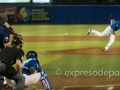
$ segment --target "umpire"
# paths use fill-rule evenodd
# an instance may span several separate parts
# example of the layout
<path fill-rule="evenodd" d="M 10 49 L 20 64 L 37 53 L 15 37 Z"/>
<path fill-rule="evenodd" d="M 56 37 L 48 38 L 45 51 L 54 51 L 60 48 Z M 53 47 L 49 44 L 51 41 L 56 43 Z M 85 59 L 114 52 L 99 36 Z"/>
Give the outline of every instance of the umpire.
<path fill-rule="evenodd" d="M 22 41 L 18 38 L 13 38 L 13 40 L 11 42 L 12 45 L 10 47 L 6 47 L 1 50 L 0 55 L 0 76 L 4 76 L 8 78 L 8 79 L 12 79 L 16 81 L 16 90 L 24 90 L 24 86 L 25 80 L 23 79 L 25 79 L 22 74 L 21 65 L 24 54 L 24 51 L 20 48 L 22 48 Z M 13 65 L 16 64 L 17 72 L 16 69 L 11 65 Z"/>

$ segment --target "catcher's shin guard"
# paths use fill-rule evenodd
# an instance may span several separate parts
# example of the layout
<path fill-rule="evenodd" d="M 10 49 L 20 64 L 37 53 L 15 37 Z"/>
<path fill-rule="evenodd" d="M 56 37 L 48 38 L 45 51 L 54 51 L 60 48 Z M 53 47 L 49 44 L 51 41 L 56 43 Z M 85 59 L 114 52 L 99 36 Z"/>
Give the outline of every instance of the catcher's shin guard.
<path fill-rule="evenodd" d="M 47 75 L 44 71 L 41 71 L 40 74 L 41 78 L 40 79 L 45 89 L 46 90 L 52 90 L 51 87 L 48 76 Z"/>

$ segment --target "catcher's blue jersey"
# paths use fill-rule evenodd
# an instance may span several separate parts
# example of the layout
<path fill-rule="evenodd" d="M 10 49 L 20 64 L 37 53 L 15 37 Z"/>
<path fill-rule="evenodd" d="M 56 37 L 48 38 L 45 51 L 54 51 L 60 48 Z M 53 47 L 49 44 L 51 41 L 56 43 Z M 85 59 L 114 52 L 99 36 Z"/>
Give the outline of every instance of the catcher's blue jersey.
<path fill-rule="evenodd" d="M 111 25 L 111 27 L 114 31 L 118 31 L 116 30 L 120 29 L 120 20 L 117 21 Z"/>
<path fill-rule="evenodd" d="M 39 71 L 40 66 L 39 62 L 35 59 L 31 59 L 33 58 L 26 60 L 23 62 L 22 69 L 22 73 L 28 75 L 30 75 L 30 70 L 29 72 L 30 67 L 34 67 L 36 69 L 36 73 L 38 69 Z"/>

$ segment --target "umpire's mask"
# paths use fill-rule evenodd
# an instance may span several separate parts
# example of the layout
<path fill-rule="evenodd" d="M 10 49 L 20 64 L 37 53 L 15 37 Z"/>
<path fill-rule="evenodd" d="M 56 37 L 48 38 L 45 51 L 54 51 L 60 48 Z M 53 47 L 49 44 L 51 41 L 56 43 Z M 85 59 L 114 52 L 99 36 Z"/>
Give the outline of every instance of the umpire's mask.
<path fill-rule="evenodd" d="M 22 48 L 22 41 L 18 38 L 13 38 L 12 42 L 10 43 L 13 45 L 20 45 L 20 48 Z"/>

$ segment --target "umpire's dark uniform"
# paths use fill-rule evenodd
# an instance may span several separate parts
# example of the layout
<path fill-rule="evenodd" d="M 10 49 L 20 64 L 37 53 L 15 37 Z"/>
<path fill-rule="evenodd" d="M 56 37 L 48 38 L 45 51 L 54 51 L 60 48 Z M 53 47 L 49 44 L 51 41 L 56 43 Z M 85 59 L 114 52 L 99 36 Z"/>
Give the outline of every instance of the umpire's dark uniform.
<path fill-rule="evenodd" d="M 11 66 L 16 63 L 16 59 L 21 61 L 22 63 L 22 59 L 24 55 L 24 51 L 21 49 L 19 49 L 15 46 L 11 46 L 13 47 L 7 47 L 2 49 L 0 53 L 0 75 L 4 76 L 10 79 L 12 79 L 16 81 L 16 90 L 24 90 L 24 83 L 25 81 L 23 76 L 22 76 L 18 73 L 17 72 L 14 67 Z M 18 43 L 16 39 L 16 41 L 19 45 L 19 41 Z"/>

